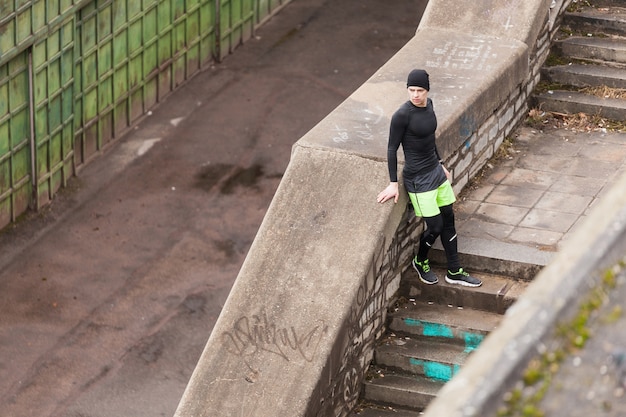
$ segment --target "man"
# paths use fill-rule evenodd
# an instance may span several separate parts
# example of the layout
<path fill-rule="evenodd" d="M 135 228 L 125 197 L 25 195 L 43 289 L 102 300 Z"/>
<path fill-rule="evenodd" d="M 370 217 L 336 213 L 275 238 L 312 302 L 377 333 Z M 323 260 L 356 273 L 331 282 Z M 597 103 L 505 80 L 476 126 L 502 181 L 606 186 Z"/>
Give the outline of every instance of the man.
<path fill-rule="evenodd" d="M 447 260 L 446 282 L 475 288 L 483 284 L 480 280 L 470 275 L 461 268 L 458 253 L 457 237 L 454 220 L 453 204 L 456 200 L 450 181 L 450 174 L 443 164 L 435 144 L 437 123 L 432 101 L 427 97 L 430 88 L 428 72 L 416 68 L 408 74 L 407 85 L 409 99 L 392 115 L 387 154 L 390 183 L 377 197 L 379 204 L 393 198 L 397 204 L 399 193 L 397 171 L 397 151 L 402 144 L 405 157 L 405 165 L 403 171 L 403 182 L 413 206 L 416 216 L 422 217 L 426 224 L 426 228 L 420 237 L 418 251 L 412 261 L 412 265 L 418 273 L 420 280 L 427 284 L 436 284 L 439 280 L 429 266 L 428 252 L 437 238 L 441 237 Z"/>

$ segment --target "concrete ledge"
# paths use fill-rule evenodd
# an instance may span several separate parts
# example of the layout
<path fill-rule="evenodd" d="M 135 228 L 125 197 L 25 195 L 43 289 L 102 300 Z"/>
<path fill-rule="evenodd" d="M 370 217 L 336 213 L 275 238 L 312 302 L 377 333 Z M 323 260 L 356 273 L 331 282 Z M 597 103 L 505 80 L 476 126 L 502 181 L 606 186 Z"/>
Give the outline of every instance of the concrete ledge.
<path fill-rule="evenodd" d="M 374 199 L 380 184 L 385 182 L 387 173 L 374 162 L 352 155 L 296 146 L 291 161 L 188 386 L 176 416 L 305 416 L 309 401 L 324 402 L 315 394 L 319 381 L 329 377 L 329 367 L 341 366 L 343 353 L 353 342 L 351 336 L 359 318 L 350 316 L 361 293 L 367 286 L 363 278 L 371 275 L 372 261 L 383 237 L 392 238 L 403 210 L 400 205 L 379 207 Z M 348 179 L 370 178 L 349 194 Z"/>
<path fill-rule="evenodd" d="M 529 360 L 538 354 L 555 336 L 554 332 L 558 323 L 569 321 L 591 289 L 599 283 L 606 268 L 615 264 L 626 252 L 626 194 L 622 192 L 626 187 L 626 174 L 622 176 L 598 204 L 579 228 L 568 243 L 542 271 L 508 312 L 499 327 L 486 338 L 457 375 L 442 390 L 426 411 L 425 417 L 445 416 L 460 417 L 495 415 L 498 406 L 502 403 L 504 395 L 520 377 Z"/>
<path fill-rule="evenodd" d="M 475 36 L 444 30 L 419 30 L 416 36 L 411 40 L 364 84 L 313 129 L 298 141 L 298 145 L 334 149 L 385 162 L 390 119 L 401 103 L 408 99 L 406 88 L 406 75 L 415 67 L 425 68 L 430 73 L 431 91 L 429 95 L 433 100 L 438 120 L 438 145 L 440 152 L 449 157 L 462 146 L 470 147 L 471 143 L 463 144 L 477 131 L 479 124 L 493 114 L 495 108 L 505 100 L 528 76 L 528 49 L 526 45 L 514 40 Z"/>
<path fill-rule="evenodd" d="M 468 36 L 486 36 L 496 38 L 515 40 L 525 43 L 528 47 L 533 47 L 541 32 L 545 19 L 549 12 L 552 0 L 509 1 L 491 0 L 481 0 L 462 5 L 456 0 L 430 0 L 420 24 L 420 30 L 434 30 L 442 28 Z"/>

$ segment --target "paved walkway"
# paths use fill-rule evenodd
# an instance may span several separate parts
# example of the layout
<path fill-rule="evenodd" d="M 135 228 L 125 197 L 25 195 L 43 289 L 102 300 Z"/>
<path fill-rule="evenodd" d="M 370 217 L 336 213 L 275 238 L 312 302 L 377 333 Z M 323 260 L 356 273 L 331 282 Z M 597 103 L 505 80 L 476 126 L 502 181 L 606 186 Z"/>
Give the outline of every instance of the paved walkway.
<path fill-rule="evenodd" d="M 505 143 L 493 165 L 486 168 L 480 177 L 464 190 L 456 206 L 457 230 L 462 239 L 468 239 L 475 247 L 484 239 L 497 244 L 500 249 L 507 248 L 519 252 L 531 248 L 528 253 L 540 257 L 539 264 L 550 260 L 553 253 L 563 246 L 571 234 L 617 178 L 626 172 L 626 134 L 600 131 L 578 132 L 562 128 L 549 128 L 539 131 L 529 127 L 522 127 L 514 132 L 512 140 Z"/>

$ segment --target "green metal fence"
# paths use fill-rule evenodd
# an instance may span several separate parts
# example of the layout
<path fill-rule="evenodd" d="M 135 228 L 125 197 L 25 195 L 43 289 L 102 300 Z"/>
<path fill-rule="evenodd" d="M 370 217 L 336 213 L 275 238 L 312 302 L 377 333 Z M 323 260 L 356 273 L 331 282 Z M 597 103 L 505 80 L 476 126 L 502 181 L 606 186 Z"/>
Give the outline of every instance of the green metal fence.
<path fill-rule="evenodd" d="M 24 53 L 14 57 L 10 62 L 0 66 L 0 226 L 15 220 L 17 216 L 29 207 L 32 193 L 31 180 L 30 114 L 29 107 L 29 83 L 28 54 Z"/>
<path fill-rule="evenodd" d="M 38 209 L 48 203 L 69 178 L 110 143 L 120 137 L 148 111 L 208 64 L 220 60 L 253 35 L 255 29 L 291 0 L 0 0 L 0 229 L 30 208 Z"/>

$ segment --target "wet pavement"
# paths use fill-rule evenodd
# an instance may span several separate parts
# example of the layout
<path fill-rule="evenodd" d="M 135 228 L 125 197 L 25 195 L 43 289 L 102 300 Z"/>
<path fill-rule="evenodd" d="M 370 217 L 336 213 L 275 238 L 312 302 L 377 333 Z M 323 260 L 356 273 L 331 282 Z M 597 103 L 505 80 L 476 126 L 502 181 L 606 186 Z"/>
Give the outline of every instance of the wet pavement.
<path fill-rule="evenodd" d="M 342 102 L 413 36 L 426 1 L 398 0 L 393 6 L 374 0 L 348 0 L 337 2 L 318 0 L 295 0 L 258 30 L 255 37 L 236 50 L 234 54 L 200 74 L 170 96 L 133 131 L 82 170 L 49 208 L 23 219 L 0 234 L 0 416 L 5 417 L 99 417 L 172 416 L 287 165 L 293 143 Z"/>

